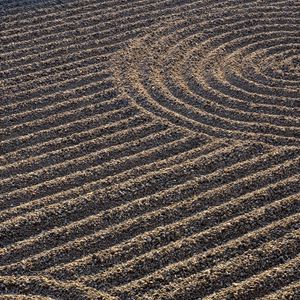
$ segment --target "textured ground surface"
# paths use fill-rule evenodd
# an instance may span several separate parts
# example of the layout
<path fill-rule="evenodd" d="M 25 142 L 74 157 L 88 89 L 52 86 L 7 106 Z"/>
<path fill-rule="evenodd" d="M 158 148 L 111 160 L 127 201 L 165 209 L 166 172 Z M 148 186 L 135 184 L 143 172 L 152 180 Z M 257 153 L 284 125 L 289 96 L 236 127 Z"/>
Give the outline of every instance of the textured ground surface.
<path fill-rule="evenodd" d="M 98 299 L 141 300 L 145 299 L 268 300 L 300 299 L 300 1 L 262 0 L 79 0 L 44 1 L 32 0 L 0 0 L 0 96 L 0 299 Z"/>

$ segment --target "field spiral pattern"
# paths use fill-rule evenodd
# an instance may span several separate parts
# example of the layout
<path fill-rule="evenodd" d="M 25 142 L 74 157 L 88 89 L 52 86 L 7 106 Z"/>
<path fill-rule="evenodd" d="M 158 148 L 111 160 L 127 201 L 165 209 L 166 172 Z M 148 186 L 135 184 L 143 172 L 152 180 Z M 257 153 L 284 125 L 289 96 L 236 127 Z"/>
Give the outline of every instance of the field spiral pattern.
<path fill-rule="evenodd" d="M 288 300 L 300 300 L 300 2 L 296 0 L 55 0 L 0 0 L 0 299 L 123 300 Z"/>
<path fill-rule="evenodd" d="M 299 64 L 300 43 L 299 3 L 291 3 L 284 5 L 265 5 L 263 1 L 259 6 L 232 10 L 224 8 L 221 12 L 208 14 L 200 17 L 188 18 L 162 23 L 157 30 L 145 37 L 133 42 L 131 46 L 121 54 L 119 77 L 128 94 L 140 105 L 152 112 L 170 120 L 175 123 L 213 136 L 240 139 L 253 139 L 277 145 L 299 145 L 299 119 L 300 109 L 299 93 L 300 89 Z"/>

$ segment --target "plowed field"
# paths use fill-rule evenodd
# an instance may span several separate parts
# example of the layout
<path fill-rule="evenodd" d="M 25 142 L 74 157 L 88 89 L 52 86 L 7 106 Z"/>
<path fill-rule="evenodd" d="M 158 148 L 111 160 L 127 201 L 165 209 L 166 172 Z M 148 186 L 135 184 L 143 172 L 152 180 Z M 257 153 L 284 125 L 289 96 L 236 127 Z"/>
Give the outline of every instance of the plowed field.
<path fill-rule="evenodd" d="M 104 0 L 14 0 L 0 0 L 0 265 L 0 299 L 13 299 L 194 300 L 300 300 L 300 2 L 296 0 Z"/>

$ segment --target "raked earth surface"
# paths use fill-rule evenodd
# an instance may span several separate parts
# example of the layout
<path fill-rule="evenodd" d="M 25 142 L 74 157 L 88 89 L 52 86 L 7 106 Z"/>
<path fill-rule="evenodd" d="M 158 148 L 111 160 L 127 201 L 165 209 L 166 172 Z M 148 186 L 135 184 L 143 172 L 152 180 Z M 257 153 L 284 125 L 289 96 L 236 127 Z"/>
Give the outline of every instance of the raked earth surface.
<path fill-rule="evenodd" d="M 300 300 L 300 0 L 148 0 L 0 0 L 0 299 L 24 299 L 183 300 Z"/>

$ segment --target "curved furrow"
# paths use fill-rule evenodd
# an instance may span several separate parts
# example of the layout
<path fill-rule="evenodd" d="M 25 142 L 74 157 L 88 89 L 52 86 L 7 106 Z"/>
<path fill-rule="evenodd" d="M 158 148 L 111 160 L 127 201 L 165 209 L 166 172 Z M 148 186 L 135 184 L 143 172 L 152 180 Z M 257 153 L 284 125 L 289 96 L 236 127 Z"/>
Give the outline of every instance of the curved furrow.
<path fill-rule="evenodd" d="M 276 45 L 268 48 L 257 51 L 251 54 L 247 57 L 241 58 L 241 62 L 245 63 L 242 70 L 243 74 L 247 74 L 247 79 L 253 82 L 258 82 L 264 86 L 287 87 L 293 88 L 297 87 L 298 83 L 296 80 L 289 79 L 281 75 L 278 79 L 267 72 L 270 63 L 277 60 L 280 61 L 280 58 L 287 56 L 296 55 L 298 48 L 296 44 L 292 46 L 296 46 L 294 50 L 291 46 L 287 51 L 285 45 Z M 232 78 L 232 85 L 238 84 L 242 78 L 233 72 L 229 73 L 225 72 L 225 76 Z M 233 61 L 233 65 L 235 64 Z M 263 62 L 262 64 L 259 62 Z"/>
<path fill-rule="evenodd" d="M 131 31 L 125 31 L 124 34 L 125 36 L 129 34 L 129 36 L 132 35 L 133 30 L 129 30 Z M 93 43 L 98 45 L 97 48 L 99 45 L 99 41 L 102 39 L 97 38 Z M 110 45 L 111 44 L 113 45 L 112 49 L 116 49 L 117 48 L 113 46 L 114 44 L 117 45 L 116 43 L 112 43 L 112 41 L 108 39 Z M 61 48 L 62 54 L 66 53 L 66 52 L 65 48 Z M 108 29 L 108 31 L 115 31 L 115 30 L 113 25 L 113 29 Z M 151 19 L 153 23 L 153 19 L 154 18 L 150 19 L 147 21 L 151 23 Z M 142 26 L 149 25 L 149 26 L 152 24 L 148 24 L 147 22 Z M 58 55 L 57 51 L 54 56 L 54 58 Z M 120 41 L 119 44 L 121 41 L 122 40 L 126 41 L 122 38 L 118 40 Z M 27 65 L 29 68 L 29 70 L 31 70 L 30 65 L 31 64 Z M 64 63 L 68 63 L 68 60 L 67 60 Z M 137 27 L 137 31 L 139 27 L 138 26 L 134 26 Z M 70 50 L 72 49 L 69 49 L 68 53 L 70 53 Z M 32 67 L 34 67 L 34 63 L 33 62 Z M 88 47 L 89 50 L 92 47 Z M 64 62 L 62 61 L 59 63 L 63 63 Z M 269 10 L 270 10 L 270 8 L 266 8 Z M 154 24 L 151 25 L 154 26 L 156 25 Z M 48 62 L 49 62 L 49 58 L 47 61 Z M 57 38 L 56 34 L 55 37 L 56 38 Z M 23 64 L 23 68 L 24 70 L 24 66 Z M 6 72 L 4 71 L 4 73 L 8 73 Z M 116 33 L 119 33 L 119 29 L 118 32 Z M 116 35 L 114 34 L 113 34 L 114 36 Z M 49 56 L 48 54 L 47 58 Z M 24 58 L 20 59 L 23 60 L 23 59 Z M 13 71 L 13 70 L 14 69 L 10 70 Z M 102 54 L 104 53 L 103 51 Z M 97 44 L 96 42 L 97 40 Z M 44 62 L 46 63 L 46 61 Z M 99 33 L 98 34 L 99 36 Z M 109 37 L 109 34 L 108 35 Z M 76 48 L 75 49 L 76 51 Z M 100 53 L 101 55 L 101 52 Z M 66 58 L 67 59 L 67 56 Z M 40 64 L 41 66 L 41 63 Z"/>
<path fill-rule="evenodd" d="M 132 1 L 120 0 L 18 0 L 16 4 L 7 0 L 0 0 L 0 26 L 2 51 L 0 59 L 0 299 L 105 299 L 109 300 L 150 299 L 237 299 L 298 299 L 299 282 L 300 216 L 300 2 L 293 0 L 136 0 Z"/>
<path fill-rule="evenodd" d="M 95 48 L 95 46 L 91 46 L 94 44 L 98 47 L 101 40 L 101 37 L 99 40 L 99 29 L 96 37 L 87 40 L 92 45 L 83 47 L 80 48 L 85 48 L 89 49 L 91 48 Z M 118 40 L 120 44 L 123 39 L 123 41 L 127 40 L 122 38 L 122 34 L 118 39 L 117 36 L 120 31 L 119 26 L 118 29 L 117 34 L 116 36 L 114 32 L 113 34 L 114 38 L 116 38 L 117 39 L 113 42 L 112 38 L 108 39 L 106 38 L 107 39 L 109 43 L 107 46 L 111 44 L 115 44 Z M 139 30 L 141 26 L 141 25 L 136 24 L 131 30 L 124 31 L 124 36 L 128 35 L 131 36 L 133 35 L 134 29 Z M 153 20 L 154 20 L 152 16 L 150 19 L 147 19 L 143 21 L 143 23 L 142 27 L 145 26 L 154 26 Z M 65 54 L 66 52 L 66 47 L 62 47 L 64 48 L 61 48 L 62 53 L 61 54 Z M 59 54 L 57 51 L 53 54 L 54 58 L 58 56 Z M 116 31 L 114 26 L 112 26 L 113 28 L 112 29 L 108 29 L 108 31 Z M 71 48 L 69 48 L 68 53 L 68 55 L 71 51 Z M 20 62 L 26 58 L 24 56 L 20 61 Z M 47 54 L 47 58 L 48 58 L 50 53 L 44 53 Z M 78 45 L 77 47 L 76 45 L 75 50 L 78 50 Z M 156 15 L 155 20 L 157 23 L 157 17 Z M 133 26 L 134 22 L 133 24 L 130 24 L 130 26 Z M 105 43 L 102 45 L 105 46 Z M 172 12 L 172 11 L 170 13 L 174 14 Z M 111 34 L 107 34 L 108 36 Z M 16 63 L 11 62 L 14 64 Z M 57 36 L 54 37 L 57 38 Z M 104 38 L 105 39 L 105 35 Z"/>
<path fill-rule="evenodd" d="M 3 74 L 4 77 L 6 77 L 8 76 Z M 68 62 L 64 62 L 67 64 L 68 64 Z M 29 68 L 30 71 L 32 68 Z M 62 62 L 59 63 L 62 64 Z M 90 54 L 90 56 L 91 56 L 91 55 Z M 82 58 L 81 57 L 81 59 L 82 59 Z M 34 67 L 34 66 L 33 65 L 33 67 Z M 15 73 L 15 75 L 16 75 L 16 74 Z"/>
<path fill-rule="evenodd" d="M 215 68 L 220 68 L 220 64 L 224 58 L 220 53 L 226 53 L 230 48 L 230 54 L 237 50 L 233 47 L 241 47 L 243 43 L 249 47 L 249 39 L 252 38 L 256 43 L 259 36 L 261 40 L 273 34 L 272 30 L 279 36 L 289 29 L 288 34 L 299 30 L 297 18 L 289 18 L 289 24 L 274 24 L 274 20 L 283 23 L 287 18 L 280 18 L 285 12 L 273 13 L 268 14 L 255 13 L 247 16 L 245 20 L 236 22 L 237 16 L 229 17 L 223 21 L 215 22 L 217 26 L 200 35 L 200 26 L 190 32 L 185 27 L 186 22 L 179 22 L 174 33 L 172 25 L 158 31 L 157 35 L 149 36 L 130 48 L 131 53 L 125 52 L 121 55 L 132 58 L 132 62 L 127 60 L 121 67 L 117 77 L 121 79 L 125 86 L 126 92 L 145 108 L 153 112 L 160 111 L 160 115 L 166 116 L 166 112 L 175 122 L 175 113 L 171 117 L 170 110 L 182 115 L 184 121 L 190 119 L 192 127 L 195 122 L 201 122 L 200 130 L 211 129 L 219 134 L 223 131 L 226 136 L 232 137 L 234 132 L 242 138 L 255 138 L 255 135 L 265 141 L 272 139 L 273 143 L 287 144 L 291 143 L 298 145 L 298 119 L 290 117 L 271 115 L 264 109 L 262 114 L 246 112 L 234 109 L 230 109 L 223 105 L 224 101 L 224 91 L 229 88 L 227 83 L 226 88 L 221 87 L 215 84 L 219 78 L 214 76 Z M 250 100 L 244 89 L 238 96 L 236 107 L 240 107 L 241 100 L 245 97 L 244 103 Z M 174 51 L 181 52 L 163 56 L 159 53 L 171 52 L 172 45 L 175 41 L 177 46 Z M 193 90 L 196 85 L 198 98 L 193 99 L 189 92 Z M 174 98 L 168 91 L 170 81 L 173 86 Z M 194 47 L 201 53 L 188 58 L 190 52 L 195 52 Z M 200 36 L 197 45 L 195 37 L 198 30 Z M 245 31 L 247 35 L 244 42 L 240 41 Z M 290 96 L 296 97 L 300 94 L 296 90 Z M 197 75 L 188 70 L 197 68 Z M 286 100 L 285 94 L 280 96 L 282 100 Z M 231 97 L 228 101 L 235 102 L 235 98 Z M 266 106 L 265 108 L 272 111 L 272 106 Z M 127 81 L 122 80 L 121 76 L 126 76 Z M 262 16 L 266 19 L 257 19 L 257 16 Z M 286 108 L 284 113 L 290 115 L 290 113 Z M 164 37 L 164 29 L 169 34 Z M 189 36 L 193 36 L 193 40 L 188 40 Z M 232 43 L 237 39 L 237 46 Z M 261 95 L 261 97 L 271 97 L 268 95 Z M 218 132 L 211 125 L 213 123 Z M 195 22 L 202 21 L 196 18 Z M 149 49 L 146 55 L 145 48 Z M 155 36 L 155 42 L 151 41 Z M 185 53 L 183 59 L 181 53 Z M 161 55 L 161 61 L 157 61 Z M 159 69 L 165 69 L 164 73 Z M 261 22 L 257 26 L 257 21 Z M 193 65 L 189 65 L 191 60 Z M 283 91 L 288 92 L 287 88 Z M 201 75 L 201 79 L 197 78 Z"/>
<path fill-rule="evenodd" d="M 278 51 L 277 48 L 275 52 L 272 48 L 264 52 L 259 55 L 254 56 L 254 64 L 266 80 L 277 82 L 281 82 L 286 81 L 288 86 L 294 86 L 297 80 L 299 80 L 299 76 L 297 76 L 297 73 L 289 72 L 288 67 L 285 63 L 293 63 L 293 59 L 297 59 L 297 54 L 300 48 L 296 47 L 295 49 L 291 48 L 287 50 L 282 51 Z M 272 68 L 273 64 L 270 62 L 275 61 L 275 66 L 279 68 L 277 69 Z M 256 64 L 263 59 L 262 64 Z M 283 61 L 281 60 L 283 57 Z M 282 67 L 284 69 L 280 69 Z"/>
<path fill-rule="evenodd" d="M 287 52 L 300 50 L 300 44 L 299 46 L 300 38 L 295 38 L 292 40 L 288 40 L 286 44 L 284 38 L 275 39 L 271 39 L 268 41 L 267 50 L 265 45 L 259 49 L 257 49 L 255 44 L 241 49 L 241 53 L 237 53 L 231 57 L 232 63 L 228 65 L 228 69 L 224 69 L 222 75 L 226 81 L 231 83 L 232 89 L 244 90 L 251 93 L 255 90 L 257 94 L 271 95 L 278 94 L 292 97 L 296 95 L 297 89 L 296 82 L 285 78 L 284 80 L 268 78 L 262 71 L 264 70 L 258 70 L 257 65 L 261 65 L 259 61 L 256 61 L 256 65 L 254 64 L 253 57 L 255 55 L 257 60 L 260 52 L 268 52 L 269 57 L 272 61 L 282 59 Z M 281 52 L 277 55 L 280 57 L 273 57 L 272 52 L 276 50 Z M 244 68 L 239 69 L 237 65 L 238 63 L 243 64 Z M 252 68 L 252 71 L 248 72 L 247 68 Z M 265 80 L 261 82 L 261 77 Z M 248 49 L 248 53 L 244 52 Z M 260 61 L 264 58 L 260 57 Z M 276 98 L 280 101 L 280 98 Z M 285 103 L 281 104 L 285 106 Z"/>
<path fill-rule="evenodd" d="M 290 146 L 299 145 L 299 139 L 294 137 L 292 132 L 288 133 L 288 136 L 275 135 L 268 132 L 262 134 L 254 132 L 254 133 L 248 129 L 246 133 L 243 131 L 235 129 L 231 130 L 226 130 L 221 127 L 215 126 L 215 122 L 213 120 L 206 118 L 209 116 L 204 112 L 198 111 L 195 113 L 194 107 L 186 104 L 181 104 L 178 112 L 174 110 L 175 105 L 169 102 L 166 102 L 158 107 L 152 100 L 148 101 L 150 97 L 143 90 L 143 96 L 139 95 L 138 97 L 132 92 L 128 93 L 128 96 L 135 100 L 139 105 L 155 115 L 168 120 L 173 123 L 196 132 L 200 132 L 214 137 L 230 139 L 251 140 L 257 140 L 277 146 L 290 145 Z M 157 99 L 164 100 L 160 94 Z M 214 120 L 216 118 L 211 114 L 210 116 L 212 116 Z M 137 76 L 134 80 L 138 81 Z M 262 126 L 262 130 L 266 131 Z M 298 131 L 298 127 L 294 129 Z M 282 129 L 284 133 L 284 128 L 282 128 Z M 221 120 L 223 119 L 217 118 Z"/>
<path fill-rule="evenodd" d="M 159 16 L 166 16 L 175 12 L 192 11 L 195 9 L 202 10 L 204 8 L 198 4 L 208 5 L 215 9 L 220 8 L 225 4 L 229 6 L 237 6 L 241 3 L 235 0 L 223 1 L 220 3 L 215 3 L 211 0 L 203 1 L 173 1 L 166 0 L 158 2 L 148 5 L 143 2 L 143 7 L 136 9 L 131 5 L 128 11 L 122 11 L 116 12 L 115 8 L 112 14 L 108 13 L 103 16 L 102 24 L 108 27 L 112 27 L 119 23 L 123 24 L 132 22 L 146 15 L 152 15 L 157 18 Z M 95 9 L 92 14 L 88 14 L 85 19 L 85 14 L 80 12 L 79 18 L 77 20 L 72 18 L 71 22 L 66 21 L 63 25 L 53 26 L 48 26 L 44 29 L 39 28 L 35 31 L 28 31 L 23 34 L 21 32 L 21 37 L 27 36 L 28 41 L 28 34 L 37 33 L 46 37 L 55 30 L 59 32 L 67 32 L 71 24 L 76 24 L 76 20 L 84 23 L 84 28 L 99 24 L 99 20 L 98 13 L 103 13 Z M 25 41 L 17 37 L 20 35 L 13 31 L 13 35 L 7 34 L 5 35 L 10 39 L 15 35 L 18 41 Z M 133 21 L 126 21 L 133 19 Z M 3 40 L 7 43 L 10 42 Z M 147 5 L 149 9 L 147 11 Z"/>
<path fill-rule="evenodd" d="M 33 48 L 31 47 L 19 50 L 12 51 L 11 53 L 4 53 L 8 63 L 12 65 L 22 57 L 23 64 L 29 62 L 29 56 L 33 59 L 36 55 L 32 53 L 38 53 L 41 60 L 42 58 L 42 53 L 47 58 L 65 53 L 64 49 L 68 48 L 70 53 L 74 43 L 81 44 L 81 49 L 90 48 L 93 43 L 92 40 L 97 40 L 98 45 L 101 40 L 103 46 L 111 44 L 121 40 L 122 35 L 126 36 L 128 33 L 145 26 L 153 24 L 154 26 L 153 18 L 158 19 L 158 16 L 152 16 L 153 10 L 151 14 L 143 20 L 134 20 L 127 22 L 124 20 L 120 20 L 121 26 L 118 27 L 118 31 L 116 33 L 115 27 L 110 24 L 104 24 L 105 26 L 98 24 L 91 26 L 87 32 L 81 28 L 80 32 L 72 30 L 64 39 L 63 35 L 57 43 L 57 35 L 51 39 L 51 35 L 45 37 L 43 36 L 35 41 L 40 43 L 38 44 L 34 44 Z M 170 12 L 170 16 L 176 12 L 171 10 Z M 17 47 L 18 43 L 13 43 L 14 47 Z M 46 46 L 43 46 L 42 42 L 46 42 Z M 71 38 L 76 32 L 76 37 Z M 25 57 L 27 58 L 27 62 L 24 61 Z M 214 6 L 219 6 L 216 4 L 211 4 Z M 189 9 L 190 13 L 193 9 Z M 159 11 L 160 15 L 163 12 Z"/>
<path fill-rule="evenodd" d="M 259 115 L 256 113 L 261 113 L 271 108 L 273 109 L 272 114 L 278 112 L 278 114 L 291 114 L 292 110 L 291 108 L 284 106 L 274 107 L 274 105 L 271 105 L 271 99 L 269 98 L 269 104 L 254 103 L 250 103 L 242 99 L 239 99 L 234 96 L 233 95 L 233 99 L 229 97 L 224 94 L 225 86 L 222 90 L 222 92 L 210 90 L 210 94 L 204 90 L 205 89 L 200 86 L 203 85 L 209 86 L 203 81 L 202 81 L 201 85 L 189 75 L 186 70 L 186 74 L 184 74 L 188 80 L 186 84 L 181 78 L 180 84 L 176 84 L 176 81 L 171 79 L 169 87 L 174 95 L 188 99 L 188 98 L 184 95 L 188 93 L 188 96 L 196 99 L 193 103 L 199 102 L 199 96 L 198 99 L 189 91 L 188 91 L 183 87 L 188 85 L 190 89 L 195 91 L 199 95 L 207 97 L 211 102 L 219 99 L 217 98 L 221 98 L 223 103 L 230 107 L 234 109 L 238 108 L 242 109 L 246 111 L 252 111 L 254 116 L 258 117 Z M 255 100 L 253 96 L 248 92 L 247 97 L 256 102 L 261 96 L 257 94 L 254 96 L 258 99 Z M 297 107 L 293 107 L 295 108 L 295 116 L 297 116 Z M 226 66 L 226 68 L 230 69 L 230 66 Z M 293 104 L 297 103 L 295 99 Z M 278 41 L 278 39 L 274 39 L 274 41 Z M 172 74 L 176 77 L 176 73 Z M 211 84 L 215 84 L 212 80 Z M 260 41 L 256 44 L 259 45 Z M 183 65 L 180 67 L 185 68 Z M 276 99 L 280 100 L 277 96 Z M 221 73 L 220 76 L 224 76 Z M 220 105 L 219 100 L 218 105 Z"/>
<path fill-rule="evenodd" d="M 274 113 L 277 109 L 281 114 L 290 107 L 293 103 L 297 103 L 297 89 L 292 89 L 286 86 L 285 90 L 272 87 L 273 91 L 266 86 L 262 86 L 249 80 L 246 81 L 246 78 L 238 78 L 237 80 L 239 87 L 237 86 L 236 82 L 226 81 L 226 76 L 232 76 L 237 70 L 236 61 L 232 62 L 228 61 L 228 65 L 219 67 L 218 69 L 206 76 L 200 75 L 201 77 L 197 78 L 197 75 L 194 75 L 195 79 L 190 76 L 190 80 L 189 87 L 193 90 L 197 92 L 201 91 L 205 92 L 204 88 L 210 91 L 206 91 L 207 96 L 212 95 L 215 93 L 216 99 L 221 98 L 230 103 L 230 97 L 239 103 L 243 103 L 243 98 L 237 98 L 237 95 L 242 96 L 244 94 L 259 107 L 266 108 L 275 106 Z M 282 32 L 286 34 L 285 39 L 278 36 L 282 33 L 280 32 L 275 32 L 273 36 L 276 36 L 268 41 L 270 45 L 278 43 L 284 43 L 287 39 L 291 38 L 296 41 L 300 41 L 299 39 L 293 37 L 293 32 Z M 255 43 L 248 45 L 250 51 L 251 47 L 258 48 L 254 50 L 259 50 L 259 47 L 266 41 L 258 41 Z M 240 53 L 245 48 L 239 48 L 235 54 L 235 57 L 228 58 L 234 60 L 232 59 L 238 60 L 237 56 L 242 57 Z M 252 38 L 258 37 L 261 38 L 268 36 L 266 33 L 262 34 L 257 34 L 258 30 L 255 29 L 256 34 Z M 296 45 L 292 43 L 285 46 L 293 47 Z M 285 102 L 281 100 L 283 96 L 287 98 Z M 208 82 L 204 82 L 206 77 Z M 273 32 L 269 32 L 270 36 Z M 249 40 L 248 36 L 245 40 Z M 200 85 L 204 85 L 202 89 Z M 226 74 L 223 73 L 225 69 Z M 273 100 L 270 96 L 275 98 Z"/>

